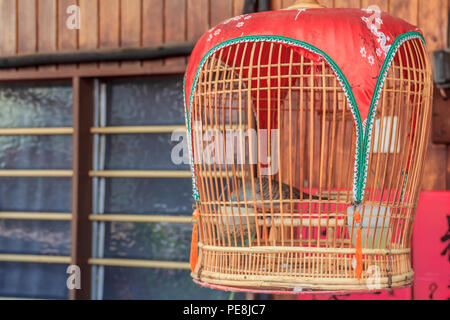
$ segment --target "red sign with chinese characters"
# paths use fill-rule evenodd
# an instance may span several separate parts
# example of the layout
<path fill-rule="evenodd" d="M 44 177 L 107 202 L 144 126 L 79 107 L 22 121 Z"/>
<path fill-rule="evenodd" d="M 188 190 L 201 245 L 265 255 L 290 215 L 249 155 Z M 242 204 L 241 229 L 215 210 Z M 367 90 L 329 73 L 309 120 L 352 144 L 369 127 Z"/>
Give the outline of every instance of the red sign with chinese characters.
<path fill-rule="evenodd" d="M 422 192 L 419 203 L 416 217 L 413 238 L 413 265 L 415 273 L 414 296 L 414 300 L 446 300 L 450 298 L 450 208 L 450 192 Z"/>

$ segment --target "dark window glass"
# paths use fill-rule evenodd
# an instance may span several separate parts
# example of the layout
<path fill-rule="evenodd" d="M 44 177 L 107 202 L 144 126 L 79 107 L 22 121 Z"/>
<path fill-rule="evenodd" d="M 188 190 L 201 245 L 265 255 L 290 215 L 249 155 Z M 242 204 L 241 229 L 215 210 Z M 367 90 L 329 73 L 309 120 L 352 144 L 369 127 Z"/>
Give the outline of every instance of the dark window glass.
<path fill-rule="evenodd" d="M 190 179 L 144 179 L 116 178 L 114 179 L 107 179 L 106 186 L 105 212 L 110 213 L 156 214 L 157 215 L 192 215 L 192 185 Z"/>
<path fill-rule="evenodd" d="M 32 221 L 10 220 L 0 220 L 0 252 L 4 253 L 25 254 L 58 255 L 69 256 L 71 247 L 70 230 L 70 221 Z"/>
<path fill-rule="evenodd" d="M 24 82 L 15 84 L 0 84 L 0 128 L 70 127 L 73 123 L 72 98 L 71 82 L 42 82 L 36 83 Z M 0 170 L 26 169 L 59 170 L 72 168 L 72 137 L 68 135 L 26 135 L 24 136 L 0 136 Z M 71 212 L 71 178 L 19 178 L 1 177 L 0 182 L 0 211 L 23 212 Z M 70 256 L 70 221 L 40 221 L 0 220 L 0 253 L 55 255 Z M 2 262 L 0 266 L 0 296 L 13 297 L 66 299 L 68 295 L 66 284 L 66 265 Z"/>
<path fill-rule="evenodd" d="M 189 164 L 176 165 L 172 162 L 171 155 L 173 147 L 180 143 L 179 141 L 171 141 L 171 133 L 163 133 L 159 134 L 142 134 L 110 135 L 106 137 L 106 170 L 189 170 Z"/>
<path fill-rule="evenodd" d="M 46 135 L 38 136 L 0 136 L 0 169 L 72 169 L 72 136 L 67 135 Z"/>
<path fill-rule="evenodd" d="M 106 82 L 107 126 L 184 125 L 183 89 L 181 76 L 167 76 L 147 79 L 111 81 Z M 105 228 L 103 239 L 99 239 L 104 258 L 117 258 L 188 262 L 189 258 L 192 228 L 192 224 L 168 223 L 139 223 L 105 222 Z M 117 214 L 181 215 L 192 216 L 192 184 L 190 178 L 125 178 L 107 178 L 105 182 L 105 194 L 99 196 L 99 202 L 104 201 L 104 212 Z M 193 282 L 188 270 L 110 267 L 104 266 L 103 299 L 227 299 L 231 294 L 221 291 L 202 288 Z M 150 134 L 106 135 L 105 170 L 189 170 L 189 164 L 177 165 L 172 163 L 171 155 L 173 148 L 180 140 L 171 142 L 171 133 L 156 133 Z"/>
<path fill-rule="evenodd" d="M 177 125 L 185 123 L 184 117 L 183 94 L 183 80 L 182 76 L 166 76 L 143 79 L 129 80 L 118 80 L 107 82 L 108 88 L 107 98 L 108 104 L 108 119 L 107 124 L 110 126 L 130 126 L 153 125 Z"/>
<path fill-rule="evenodd" d="M 123 268 L 117 267 L 105 267 L 105 290 L 104 299 L 183 299 L 187 300 L 206 299 L 228 299 L 231 293 L 222 291 L 209 289 L 200 287 L 193 282 L 190 276 L 190 271 L 186 270 L 159 269 Z M 240 294 L 235 296 L 236 299 L 242 299 L 246 295 Z"/>
<path fill-rule="evenodd" d="M 71 127 L 73 122 L 72 103 L 72 91 L 71 84 L 66 82 L 50 83 L 45 82 L 41 83 L 32 83 L 0 84 L 0 128 L 44 127 Z"/>
<path fill-rule="evenodd" d="M 0 211 L 26 211 L 49 212 L 71 212 L 71 178 L 0 178 Z"/>
<path fill-rule="evenodd" d="M 23 263 L 0 262 L 0 297 L 28 298 L 51 299 L 68 299 L 68 291 L 66 283 L 68 275 L 66 272 L 67 265 L 51 264 Z"/>
<path fill-rule="evenodd" d="M 192 224 L 162 223 L 120 223 L 114 222 L 106 224 L 105 245 L 105 256 L 111 258 L 146 259 L 152 260 L 175 261 L 188 261 L 189 257 L 192 227 Z"/>

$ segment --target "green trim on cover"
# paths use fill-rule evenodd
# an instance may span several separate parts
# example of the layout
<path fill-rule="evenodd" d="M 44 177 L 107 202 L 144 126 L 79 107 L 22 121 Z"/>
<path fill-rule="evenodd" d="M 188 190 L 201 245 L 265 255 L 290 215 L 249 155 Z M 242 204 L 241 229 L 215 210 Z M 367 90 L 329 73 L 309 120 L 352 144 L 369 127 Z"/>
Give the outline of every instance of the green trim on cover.
<path fill-rule="evenodd" d="M 370 151 L 372 135 L 374 121 L 382 90 L 392 62 L 400 47 L 407 41 L 414 39 L 419 39 L 426 45 L 424 37 L 418 31 L 412 31 L 400 35 L 395 40 L 391 46 L 381 70 L 377 82 L 369 111 L 368 117 L 364 126 L 364 134 L 362 156 L 359 168 L 359 172 L 358 174 L 359 178 L 356 196 L 356 202 L 358 203 L 363 200 L 365 188 L 366 186 Z"/>

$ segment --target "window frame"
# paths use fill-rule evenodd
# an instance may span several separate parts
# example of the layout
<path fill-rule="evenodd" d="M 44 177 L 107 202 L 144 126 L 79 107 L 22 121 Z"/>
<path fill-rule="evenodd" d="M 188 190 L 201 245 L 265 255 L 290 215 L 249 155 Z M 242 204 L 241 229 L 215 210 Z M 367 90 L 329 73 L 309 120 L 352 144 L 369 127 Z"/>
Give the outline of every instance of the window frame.
<path fill-rule="evenodd" d="M 97 87 L 99 82 L 117 79 L 132 79 L 184 74 L 186 63 L 173 63 L 168 58 L 164 62 L 154 63 L 148 65 L 124 68 L 119 64 L 115 66 L 93 68 L 88 66 L 64 67 L 42 71 L 37 68 L 19 69 L 0 73 L 0 83 L 12 83 L 24 81 L 43 82 L 64 80 L 71 81 L 73 92 L 73 128 L 49 129 L 51 133 L 72 135 L 73 157 L 72 169 L 61 172 L 41 170 L 22 170 L 12 173 L 14 177 L 45 176 L 66 176 L 72 178 L 72 194 L 71 213 L 30 213 L 0 212 L 0 219 L 71 221 L 71 256 L 59 256 L 8 254 L 0 254 L 0 262 L 51 263 L 79 266 L 81 273 L 81 289 L 70 289 L 68 299 L 73 300 L 83 300 L 92 299 L 93 279 L 92 269 L 96 267 L 115 266 L 177 269 L 190 270 L 189 263 L 185 262 L 98 258 L 93 257 L 93 233 L 94 225 L 109 222 L 134 222 L 155 223 L 159 222 L 180 223 L 192 223 L 192 217 L 155 215 L 96 215 L 93 211 L 93 190 L 94 179 L 121 177 L 155 178 L 155 177 L 172 178 L 176 177 L 191 178 L 191 171 L 160 171 L 156 170 L 104 171 L 94 170 L 93 159 L 94 136 L 121 133 L 149 133 L 172 132 L 173 126 L 106 127 L 100 128 L 94 126 L 94 113 L 97 96 Z M 23 134 L 42 134 L 42 131 L 23 128 L 4 132 L 12 135 Z"/>

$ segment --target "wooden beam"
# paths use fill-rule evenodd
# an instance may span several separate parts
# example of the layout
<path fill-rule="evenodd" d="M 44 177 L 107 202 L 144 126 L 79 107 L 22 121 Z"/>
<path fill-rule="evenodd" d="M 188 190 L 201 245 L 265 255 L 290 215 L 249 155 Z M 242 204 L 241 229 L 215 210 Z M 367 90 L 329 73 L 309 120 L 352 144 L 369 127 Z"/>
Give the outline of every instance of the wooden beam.
<path fill-rule="evenodd" d="M 106 170 L 104 171 L 90 171 L 89 174 L 92 177 L 117 178 L 188 178 L 192 177 L 191 171 L 171 170 L 173 171 L 163 170 L 158 171 L 156 170 Z"/>
<path fill-rule="evenodd" d="M 85 64 L 80 64 L 80 68 L 71 70 L 49 70 L 45 72 L 35 71 L 16 71 L 12 69 L 15 72 L 10 72 L 10 69 L 0 70 L 0 82 L 35 80 L 47 80 L 70 79 L 73 77 L 123 77 L 144 76 L 148 76 L 157 74 L 162 75 L 178 74 L 182 75 L 185 71 L 185 67 L 178 65 L 172 65 L 162 66 L 150 64 L 146 64 L 142 67 L 132 67 L 126 68 L 116 67 L 100 68 L 84 68 Z"/>
<path fill-rule="evenodd" d="M 37 255 L 15 254 L 0 254 L 0 262 L 11 262 L 34 263 L 40 263 L 61 264 L 70 264 L 70 257 L 62 256 Z"/>
<path fill-rule="evenodd" d="M 174 269 L 189 270 L 190 268 L 189 263 L 185 262 L 161 261 L 144 260 L 126 259 L 101 258 L 100 258 L 93 258 L 89 259 L 89 263 L 93 265 L 113 266 L 128 267 L 152 268 L 156 268 L 158 269 L 162 268 L 167 269 Z"/>
<path fill-rule="evenodd" d="M 72 177 L 72 170 L 0 170 L 0 177 L 56 177 L 60 178 L 65 177 Z"/>
<path fill-rule="evenodd" d="M 71 221 L 71 217 L 72 217 L 71 213 L 61 213 L 45 212 L 47 213 L 41 212 L 0 212 L 0 219 L 17 220 L 33 220 L 56 221 Z"/>
<path fill-rule="evenodd" d="M 92 211 L 92 184 L 89 177 L 89 172 L 91 168 L 92 156 L 92 136 L 89 131 L 93 124 L 94 92 L 94 81 L 90 79 L 86 79 L 75 77 L 73 80 L 73 125 L 74 129 L 73 140 L 73 165 L 72 192 L 72 216 L 71 233 L 72 237 L 71 264 L 76 265 L 81 269 L 81 289 L 76 289 L 70 290 L 70 300 L 90 299 L 90 287 L 91 269 L 87 261 L 91 257 L 92 226 L 88 217 Z"/>
<path fill-rule="evenodd" d="M 1 128 L 0 131 L 0 135 L 14 136 L 15 135 L 70 135 L 73 133 L 73 129 L 70 127 L 62 127 L 58 128 L 56 127 L 52 128 L 48 127 L 43 127 L 41 128 Z"/>
<path fill-rule="evenodd" d="M 144 215 L 122 214 L 97 214 L 89 216 L 91 221 L 112 222 L 123 222 L 146 223 L 188 223 L 188 224 L 193 222 L 192 217 L 188 216 L 174 216 L 152 215 Z"/>
<path fill-rule="evenodd" d="M 91 128 L 91 133 L 94 134 L 132 134 L 155 133 L 171 133 L 176 130 L 186 130 L 186 127 L 183 125 L 170 125 L 166 126 L 127 126 L 105 127 L 98 127 Z M 0 132 L 1 134 L 1 129 Z"/>

